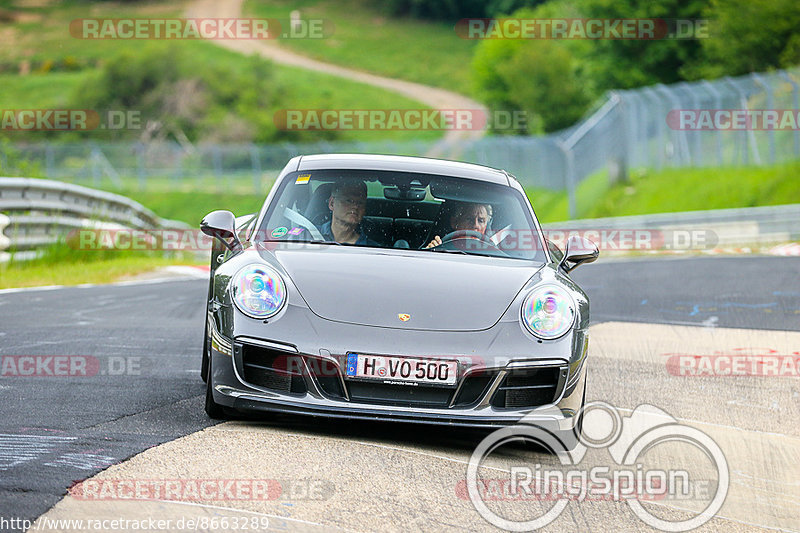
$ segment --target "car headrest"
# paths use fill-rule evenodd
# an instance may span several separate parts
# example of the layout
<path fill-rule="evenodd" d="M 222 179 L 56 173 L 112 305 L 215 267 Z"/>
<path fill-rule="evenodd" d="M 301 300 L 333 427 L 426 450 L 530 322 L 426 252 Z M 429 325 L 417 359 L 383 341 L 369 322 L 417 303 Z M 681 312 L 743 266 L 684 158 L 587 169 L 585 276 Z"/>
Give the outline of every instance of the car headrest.
<path fill-rule="evenodd" d="M 331 215 L 328 205 L 328 201 L 331 195 L 334 183 L 322 183 L 313 192 L 306 208 L 304 215 L 307 219 L 316 225 L 319 226 L 328 221 Z"/>

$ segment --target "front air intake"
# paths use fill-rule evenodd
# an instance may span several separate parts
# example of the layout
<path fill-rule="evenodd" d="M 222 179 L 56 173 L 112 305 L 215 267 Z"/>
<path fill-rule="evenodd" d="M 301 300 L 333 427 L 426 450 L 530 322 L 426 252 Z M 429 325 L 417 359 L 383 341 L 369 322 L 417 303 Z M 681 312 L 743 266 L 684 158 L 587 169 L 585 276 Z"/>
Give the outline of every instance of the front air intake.
<path fill-rule="evenodd" d="M 236 343 L 236 349 L 241 353 L 243 380 L 255 386 L 280 392 L 289 393 L 304 394 L 307 390 L 302 373 L 303 363 L 301 357 L 294 353 L 289 353 L 261 346 Z"/>
<path fill-rule="evenodd" d="M 492 406 L 500 408 L 534 408 L 553 403 L 557 398 L 561 384 L 561 367 L 555 366 L 529 368 L 509 370 L 491 401 Z"/>

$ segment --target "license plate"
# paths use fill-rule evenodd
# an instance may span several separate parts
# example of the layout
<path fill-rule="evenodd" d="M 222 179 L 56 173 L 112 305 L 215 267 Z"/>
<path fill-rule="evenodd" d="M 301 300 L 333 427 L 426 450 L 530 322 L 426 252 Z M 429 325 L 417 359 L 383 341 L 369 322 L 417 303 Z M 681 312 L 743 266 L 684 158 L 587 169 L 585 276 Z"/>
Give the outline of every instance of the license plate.
<path fill-rule="evenodd" d="M 400 382 L 410 384 L 428 384 L 444 386 L 452 386 L 456 384 L 458 361 L 372 355 L 348 353 L 346 365 L 346 377 L 352 379 L 379 380 L 385 382 Z"/>

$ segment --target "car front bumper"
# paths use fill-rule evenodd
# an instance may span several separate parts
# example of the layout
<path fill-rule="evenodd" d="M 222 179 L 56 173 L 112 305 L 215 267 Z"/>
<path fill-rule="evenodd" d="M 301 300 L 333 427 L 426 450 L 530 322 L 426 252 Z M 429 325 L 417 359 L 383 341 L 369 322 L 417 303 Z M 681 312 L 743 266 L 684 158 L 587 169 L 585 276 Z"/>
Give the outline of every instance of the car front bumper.
<path fill-rule="evenodd" d="M 525 423 L 539 425 L 553 431 L 572 431 L 578 422 L 577 415 L 582 404 L 586 379 L 585 359 L 586 339 L 582 340 L 561 357 L 524 358 L 501 361 L 491 359 L 462 363 L 457 388 L 435 390 L 438 400 L 412 403 L 406 396 L 416 391 L 405 387 L 396 387 L 404 396 L 396 399 L 355 397 L 353 383 L 343 377 L 343 353 L 331 355 L 327 350 L 298 349 L 291 345 L 245 336 L 229 339 L 219 334 L 213 320 L 209 320 L 211 340 L 211 375 L 214 401 L 222 406 L 241 411 L 277 412 L 295 415 L 309 415 L 330 418 L 418 423 L 478 428 L 493 428 L 517 424 L 524 418 Z M 507 376 L 519 372 L 545 372 L 552 377 L 552 387 L 547 389 L 548 400 L 533 406 L 513 407 L 498 401 L 498 395 L 502 394 Z M 246 365 L 248 349 L 266 350 L 280 358 L 283 353 L 286 358 L 280 366 L 284 378 L 280 384 L 252 378 L 252 364 Z M 465 401 L 460 401 L 466 389 L 467 378 L 481 378 Z M 329 371 L 322 374 L 319 363 L 323 363 Z M 571 355 L 577 350 L 577 358 Z"/>

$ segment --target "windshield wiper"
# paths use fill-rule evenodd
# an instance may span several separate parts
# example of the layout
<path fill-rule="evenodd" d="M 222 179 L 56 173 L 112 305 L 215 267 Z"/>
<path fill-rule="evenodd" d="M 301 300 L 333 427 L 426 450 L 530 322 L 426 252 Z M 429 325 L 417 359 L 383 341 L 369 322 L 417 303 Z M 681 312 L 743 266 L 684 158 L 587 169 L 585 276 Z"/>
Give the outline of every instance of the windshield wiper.
<path fill-rule="evenodd" d="M 330 244 L 342 246 L 345 244 L 336 241 L 324 240 L 305 240 L 303 241 L 286 241 L 289 242 L 298 242 L 314 244 Z"/>
<path fill-rule="evenodd" d="M 313 240 L 277 239 L 264 239 L 263 243 L 264 242 L 294 243 L 311 244 L 326 244 L 343 246 L 344 244 L 339 242 L 326 240 Z"/>
<path fill-rule="evenodd" d="M 432 247 L 434 248 L 429 248 L 428 250 L 433 252 L 448 253 L 457 253 L 465 255 L 484 255 L 482 254 L 472 254 L 464 250 L 458 249 L 450 249 L 440 248 Z"/>

